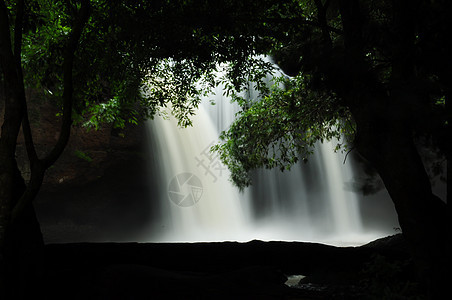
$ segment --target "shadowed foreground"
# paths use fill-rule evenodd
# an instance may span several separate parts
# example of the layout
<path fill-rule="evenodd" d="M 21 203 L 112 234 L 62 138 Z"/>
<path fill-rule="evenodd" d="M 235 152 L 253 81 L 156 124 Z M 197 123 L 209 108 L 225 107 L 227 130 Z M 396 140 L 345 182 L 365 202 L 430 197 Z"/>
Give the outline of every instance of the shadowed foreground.
<path fill-rule="evenodd" d="M 404 293 L 418 293 L 418 288 L 409 276 L 411 265 L 402 236 L 396 235 L 359 247 L 337 247 L 311 243 L 289 242 L 269 242 L 253 241 L 246 243 L 227 242 L 219 243 L 183 243 L 171 244 L 107 243 L 53 244 L 45 246 L 43 256 L 37 271 L 40 279 L 35 290 L 45 299 L 309 299 L 363 299 L 373 297 L 377 293 L 402 293 L 403 288 L 410 284 L 410 290 L 405 288 Z M 292 275 L 305 275 L 299 283 L 290 287 L 284 283 Z"/>

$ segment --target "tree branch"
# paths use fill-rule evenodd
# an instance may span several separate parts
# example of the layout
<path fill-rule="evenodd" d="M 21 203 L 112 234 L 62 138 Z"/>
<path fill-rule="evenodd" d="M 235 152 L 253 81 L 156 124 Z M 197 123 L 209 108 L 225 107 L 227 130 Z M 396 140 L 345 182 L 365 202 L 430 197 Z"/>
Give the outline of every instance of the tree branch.
<path fill-rule="evenodd" d="M 27 204 L 35 198 L 42 184 L 45 172 L 58 158 L 61 154 L 66 146 L 69 139 L 72 122 L 73 86 L 73 78 L 72 74 L 73 68 L 74 58 L 83 29 L 89 17 L 89 0 L 82 0 L 82 5 L 70 36 L 64 53 L 63 72 L 63 83 L 64 87 L 63 96 L 63 120 L 60 135 L 56 144 L 47 157 L 41 160 L 36 158 L 32 162 L 31 170 L 32 172 L 29 183 L 25 192 L 14 207 L 12 211 L 12 221 L 16 220 L 23 211 Z M 28 118 L 24 118 L 26 130 L 30 129 Z M 28 132 L 29 136 L 28 142 L 32 142 L 31 137 L 31 132 Z"/>
<path fill-rule="evenodd" d="M 24 6 L 24 0 L 20 0 L 17 4 L 17 8 L 15 25 L 14 36 L 14 53 L 17 72 L 19 77 L 23 92 L 22 103 L 23 101 L 24 115 L 22 121 L 22 131 L 23 131 L 26 149 L 31 168 L 33 168 L 33 164 L 38 160 L 38 157 L 35 149 L 30 126 L 29 122 L 27 104 L 23 82 L 23 75 L 21 63 L 21 55 L 23 35 L 23 28 Z"/>
<path fill-rule="evenodd" d="M 397 39 L 397 43 L 393 50 L 392 67 L 391 80 L 395 86 L 403 82 L 406 82 L 413 79 L 415 66 L 414 60 L 413 47 L 415 42 L 414 23 L 415 14 L 414 12 L 419 6 L 418 1 L 396 1 L 393 6 L 394 8 L 393 24 Z"/>
<path fill-rule="evenodd" d="M 34 162 L 30 180 L 25 191 L 16 204 L 13 208 L 11 215 L 11 222 L 15 222 L 22 213 L 27 205 L 32 202 L 32 201 L 36 196 L 42 184 L 45 172 L 45 170 L 41 161 L 38 160 Z"/>
<path fill-rule="evenodd" d="M 366 82 L 365 78 L 369 79 L 371 75 L 369 72 L 370 69 L 364 58 L 364 43 L 362 35 L 363 19 L 361 12 L 359 0 L 339 0 L 339 6 L 344 32 L 344 39 L 345 61 L 347 68 L 344 75 L 348 78 L 349 85 L 348 88 L 356 88 L 355 84 L 359 83 Z M 349 99 L 352 101 L 358 101 L 358 99 Z M 348 93 L 348 90 L 343 92 Z"/>
<path fill-rule="evenodd" d="M 17 136 L 19 131 L 23 113 L 22 101 L 20 101 L 21 94 L 20 92 L 21 86 L 15 63 L 15 59 L 12 48 L 8 10 L 4 1 L 0 1 L 0 67 L 3 73 L 5 89 L 5 103 L 4 118 L 2 126 L 0 142 L 0 151 L 8 152 L 8 156 L 14 156 L 16 145 Z"/>
<path fill-rule="evenodd" d="M 328 50 L 331 50 L 332 46 L 332 44 L 329 27 L 327 20 L 326 11 L 327 13 L 327 6 L 330 3 L 326 3 L 324 7 L 321 0 L 315 0 L 315 4 L 317 8 L 317 15 L 318 21 L 322 31 L 322 36 L 326 44 Z"/>
<path fill-rule="evenodd" d="M 301 17 L 299 18 L 269 18 L 261 21 L 272 24 L 291 24 L 296 23 L 302 25 L 308 25 L 322 28 L 322 24 L 319 22 L 314 21 L 310 20 L 306 20 L 306 19 Z M 343 31 L 337 28 L 327 25 L 323 27 L 330 32 L 333 32 L 338 34 L 342 34 L 344 32 Z"/>
<path fill-rule="evenodd" d="M 74 58 L 83 29 L 89 17 L 89 13 L 90 7 L 89 0 L 82 0 L 82 5 L 80 9 L 78 17 L 75 22 L 74 27 L 65 50 L 63 66 L 63 117 L 60 135 L 57 142 L 51 152 L 43 160 L 45 170 L 56 161 L 63 151 L 67 144 L 70 136 L 70 132 L 72 124 L 73 89 L 73 76 L 72 72 L 73 70 Z"/>
<path fill-rule="evenodd" d="M 30 164 L 31 169 L 33 169 L 33 164 L 38 161 L 38 158 L 36 150 L 34 144 L 31 128 L 29 121 L 27 103 L 26 104 L 26 99 L 25 97 L 24 106 L 24 115 L 22 121 L 22 130 L 24 135 L 24 139 L 27 152 L 27 154 Z"/>
<path fill-rule="evenodd" d="M 325 10 L 328 10 L 329 5 L 331 4 L 331 0 L 326 0 L 324 5 L 323 5 Z"/>
<path fill-rule="evenodd" d="M 23 20 L 24 14 L 24 0 L 19 0 L 17 4 L 16 15 L 15 25 L 14 30 L 14 55 L 16 59 L 16 63 L 19 67 L 20 65 L 21 54 L 22 42 Z"/>

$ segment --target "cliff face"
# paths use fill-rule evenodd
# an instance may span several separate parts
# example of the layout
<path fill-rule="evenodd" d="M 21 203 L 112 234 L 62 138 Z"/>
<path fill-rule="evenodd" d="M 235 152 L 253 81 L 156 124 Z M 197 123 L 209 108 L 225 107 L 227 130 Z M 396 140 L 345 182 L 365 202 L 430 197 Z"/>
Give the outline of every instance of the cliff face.
<path fill-rule="evenodd" d="M 146 134 L 145 123 L 137 125 L 129 125 L 119 130 L 107 125 L 97 130 L 85 128 L 79 125 L 73 126 L 69 143 L 61 156 L 53 166 L 47 170 L 44 182 L 40 192 L 34 203 L 43 234 L 46 242 L 98 241 L 107 240 L 135 240 L 150 219 L 149 196 L 152 182 L 148 177 L 148 160 L 146 152 Z M 37 152 L 41 157 L 50 151 L 57 141 L 59 134 L 61 118 L 56 116 L 58 110 L 56 105 L 47 100 L 40 100 L 29 104 L 29 116 Z M 23 176 L 27 181 L 30 175 L 29 166 L 22 134 L 18 141 L 16 157 Z"/>
<path fill-rule="evenodd" d="M 125 158 L 136 155 L 143 149 L 144 125 L 135 126 L 129 126 L 122 130 L 118 130 L 107 125 L 97 130 L 86 128 L 78 124 L 72 127 L 69 143 L 58 161 L 47 171 L 43 187 L 44 190 L 71 186 L 82 185 L 102 177 L 109 166 L 115 163 L 115 159 L 119 155 Z M 41 101 L 37 103 L 32 103 L 29 108 L 29 113 L 35 145 L 39 155 L 43 156 L 50 151 L 57 141 L 60 129 L 61 118 L 56 116 L 58 112 L 57 107 L 49 101 Z M 23 138 L 20 134 L 17 149 L 17 157 L 18 163 L 25 179 L 29 178 L 29 167 Z"/>

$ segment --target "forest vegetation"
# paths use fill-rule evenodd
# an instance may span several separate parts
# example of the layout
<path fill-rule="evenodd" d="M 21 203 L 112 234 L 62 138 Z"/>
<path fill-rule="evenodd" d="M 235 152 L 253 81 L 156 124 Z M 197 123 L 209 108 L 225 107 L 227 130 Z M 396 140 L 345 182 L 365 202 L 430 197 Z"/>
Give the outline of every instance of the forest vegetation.
<path fill-rule="evenodd" d="M 194 114 L 202 96 L 221 83 L 242 108 L 238 118 L 214 148 L 232 172 L 232 180 L 241 188 L 251 184 L 249 174 L 253 169 L 262 167 L 287 169 L 300 159 L 308 159 L 316 141 L 346 135 L 348 147 L 364 158 L 380 176 L 394 203 L 402 230 L 413 251 L 419 275 L 434 293 L 445 286 L 449 236 L 447 222 L 447 201 L 433 194 L 430 181 L 417 147 L 419 141 L 445 158 L 450 170 L 450 108 L 451 62 L 449 1 L 292 0 L 280 1 L 197 1 L 17 0 L 2 0 L 0 4 L 0 70 L 2 123 L 0 141 L 0 262 L 2 283 L 8 276 L 10 256 L 39 246 L 39 229 L 33 219 L 33 200 L 39 192 L 46 172 L 56 161 L 66 147 L 73 124 L 95 127 L 106 122 L 119 127 L 153 117 L 162 108 L 170 105 L 181 126 L 190 126 L 190 117 Z M 61 108 L 59 137 L 50 153 L 38 153 L 35 148 L 27 108 L 29 101 L 26 96 L 30 88 Z M 24 134 L 31 173 L 30 180 L 25 182 L 17 167 L 15 152 L 20 129 Z M 285 72 L 270 88 L 264 80 L 275 69 L 263 56 L 270 57 Z M 251 85 L 260 91 L 260 99 L 244 99 L 242 92 Z M 217 78 L 219 65 L 224 75 Z"/>

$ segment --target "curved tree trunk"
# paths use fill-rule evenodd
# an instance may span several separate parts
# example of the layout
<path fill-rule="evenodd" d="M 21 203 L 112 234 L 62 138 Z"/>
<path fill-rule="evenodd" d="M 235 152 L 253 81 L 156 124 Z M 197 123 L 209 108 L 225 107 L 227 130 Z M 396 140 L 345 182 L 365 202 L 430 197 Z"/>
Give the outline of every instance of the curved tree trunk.
<path fill-rule="evenodd" d="M 3 279 L 4 290 L 1 292 L 6 294 L 6 299 L 23 299 L 32 298 L 34 290 L 35 279 L 37 265 L 39 261 L 39 256 L 44 246 L 43 238 L 38 220 L 36 216 L 33 204 L 29 202 L 21 215 L 12 222 L 9 223 L 6 229 L 2 251 L 3 258 L 2 275 L 6 275 Z M 15 164 L 13 186 L 12 184 L 13 201 L 13 205 L 16 204 L 27 188 L 19 170 Z"/>
<path fill-rule="evenodd" d="M 0 297 L 11 298 L 30 298 L 24 292 L 30 291 L 31 276 L 35 273 L 31 269 L 36 261 L 35 257 L 39 254 L 39 250 L 43 245 L 43 240 L 34 210 L 32 202 L 41 185 L 45 170 L 51 166 L 60 156 L 68 141 L 72 124 L 73 78 L 72 74 L 75 53 L 85 24 L 88 20 L 90 4 L 88 0 L 83 0 L 79 13 L 75 20 L 73 30 L 69 37 L 64 54 L 63 73 L 63 123 L 61 133 L 55 146 L 47 156 L 41 160 L 36 155 L 26 112 L 26 102 L 22 75 L 20 54 L 22 35 L 22 22 L 24 2 L 20 0 L 17 6 L 16 23 L 12 28 L 9 19 L 8 9 L 4 1 L 0 1 L 0 67 L 3 74 L 4 94 L 4 116 L 0 136 Z M 21 124 L 24 130 L 25 139 L 32 172 L 31 180 L 27 187 L 18 169 L 15 159 L 16 144 Z M 14 32 L 14 48 L 12 43 L 11 32 Z"/>
<path fill-rule="evenodd" d="M 413 56 L 414 34 L 414 12 L 417 2 L 409 3 L 405 1 L 395 2 L 393 20 L 398 39 L 392 59 L 391 76 L 388 83 L 383 83 L 371 72 L 372 68 L 365 59 L 366 49 L 363 34 L 365 20 L 359 0 L 340 0 L 340 10 L 344 33 L 344 45 L 345 49 L 344 62 L 347 67 L 343 69 L 343 81 L 334 86 L 349 107 L 356 122 L 357 130 L 355 146 L 359 153 L 370 162 L 380 175 L 395 206 L 403 233 L 411 247 L 416 264 L 419 278 L 427 287 L 433 298 L 438 298 L 445 286 L 445 270 L 448 254 L 446 250 L 448 237 L 447 226 L 447 205 L 432 193 L 430 180 L 414 143 L 412 125 L 420 115 L 418 110 L 424 108 L 422 96 L 416 92 L 417 77 L 415 77 Z"/>
<path fill-rule="evenodd" d="M 447 224 L 447 204 L 432 193 L 431 184 L 428 176 L 414 143 L 411 131 L 401 122 L 386 118 L 363 123 L 363 119 L 357 118 L 358 134 L 356 144 L 357 150 L 375 167 L 382 179 L 394 203 L 402 230 L 404 235 L 411 246 L 413 257 L 417 266 L 420 281 L 427 285 L 433 298 L 441 294 L 440 290 L 445 288 L 445 272 L 448 254 L 446 250 L 448 237 Z"/>

